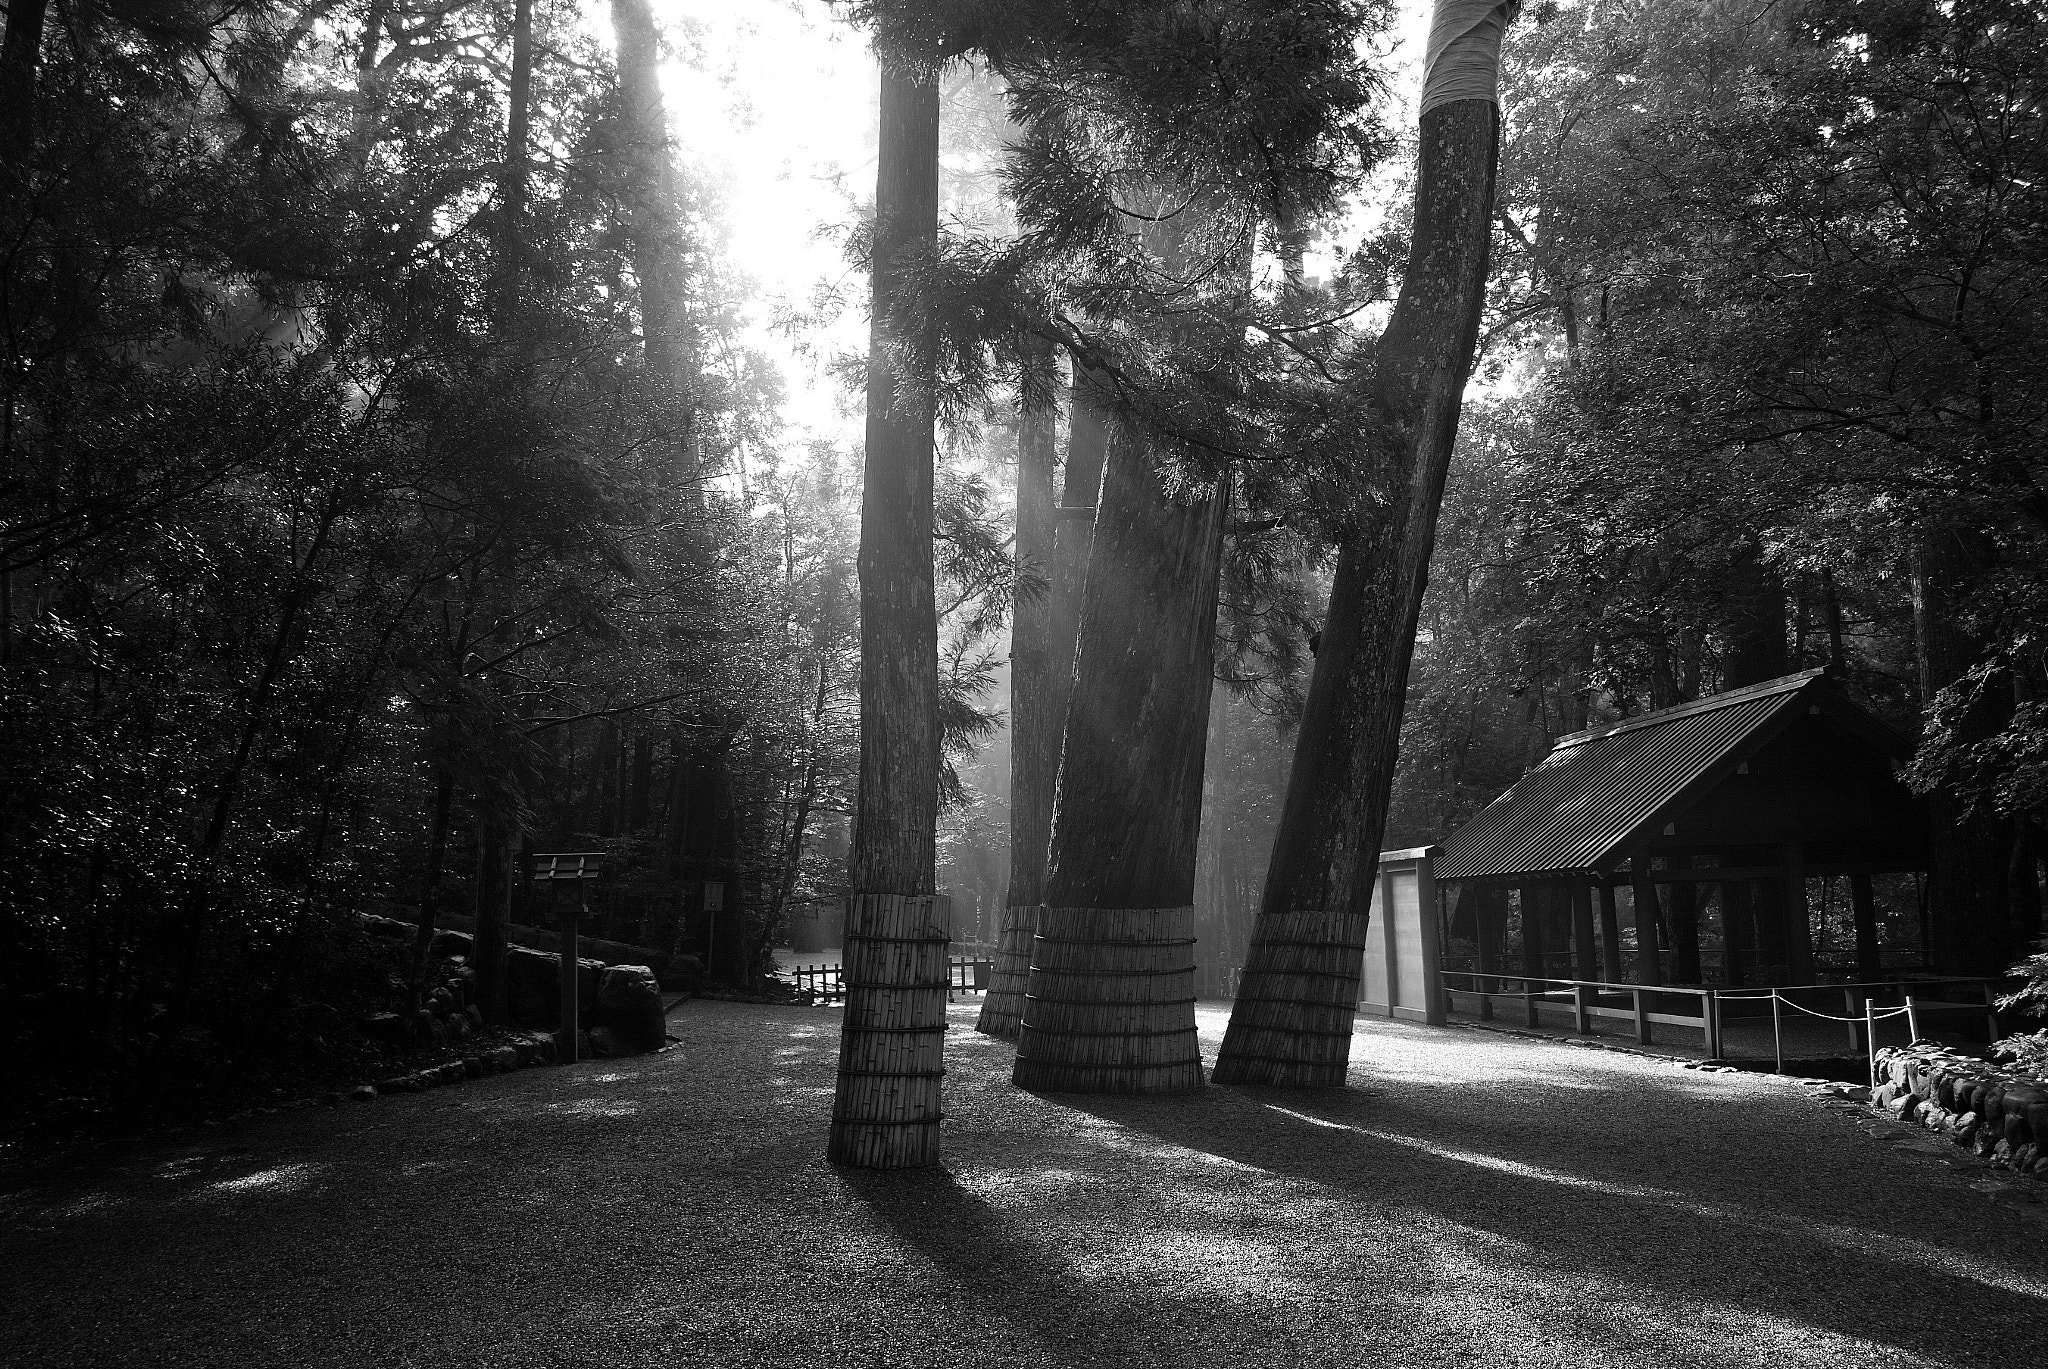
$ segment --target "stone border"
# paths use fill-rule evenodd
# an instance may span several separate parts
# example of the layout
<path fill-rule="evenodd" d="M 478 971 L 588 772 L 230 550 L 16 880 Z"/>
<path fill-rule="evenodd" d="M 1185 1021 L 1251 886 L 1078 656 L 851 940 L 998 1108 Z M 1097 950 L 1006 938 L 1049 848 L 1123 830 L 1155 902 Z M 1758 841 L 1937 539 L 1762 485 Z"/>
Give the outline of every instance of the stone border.
<path fill-rule="evenodd" d="M 2048 1083 L 1946 1048 L 1937 1042 L 1922 1040 L 1905 1047 L 1884 1047 L 1875 1056 L 1881 1084 L 1869 1096 L 1869 1106 L 1884 1116 L 1940 1134 L 1994 1166 L 2048 1181 Z"/>

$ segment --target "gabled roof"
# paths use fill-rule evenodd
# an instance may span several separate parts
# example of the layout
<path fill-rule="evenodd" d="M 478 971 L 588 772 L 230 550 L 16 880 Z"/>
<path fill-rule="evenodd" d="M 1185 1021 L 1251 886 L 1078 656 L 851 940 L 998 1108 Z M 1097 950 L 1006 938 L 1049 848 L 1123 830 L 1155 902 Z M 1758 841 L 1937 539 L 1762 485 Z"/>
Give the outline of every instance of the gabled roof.
<path fill-rule="evenodd" d="M 1821 670 L 1810 670 L 1559 738 L 1544 761 L 1442 844 L 1435 874 L 1443 880 L 1598 870 L 1609 867 L 1646 831 L 1653 831 L 1798 718 L 1819 711 L 1886 755 L 1900 760 L 1912 754 L 1910 744 L 1842 694 Z"/>

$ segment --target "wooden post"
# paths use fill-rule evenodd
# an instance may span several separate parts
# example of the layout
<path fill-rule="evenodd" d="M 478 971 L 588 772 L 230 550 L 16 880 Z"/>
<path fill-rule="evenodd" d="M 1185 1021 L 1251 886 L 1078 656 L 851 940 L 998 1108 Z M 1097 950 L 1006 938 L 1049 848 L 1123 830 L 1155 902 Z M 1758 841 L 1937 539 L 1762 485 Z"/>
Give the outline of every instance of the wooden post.
<path fill-rule="evenodd" d="M 1792 980 L 1797 984 L 1812 983 L 1815 976 L 1813 942 L 1802 845 L 1795 841 L 1783 843 L 1781 863 L 1784 870 L 1782 908 L 1784 931 Z"/>
<path fill-rule="evenodd" d="M 558 1058 L 563 1064 L 573 1064 L 579 1060 L 578 1027 L 579 1023 L 578 946 L 579 909 L 565 913 L 560 920 L 560 1024 Z"/>
<path fill-rule="evenodd" d="M 1599 959 L 1595 942 L 1591 887 L 1585 879 L 1570 881 L 1562 890 L 1570 900 L 1571 934 L 1573 953 L 1573 977 L 1583 982 L 1599 979 Z"/>
<path fill-rule="evenodd" d="M 1773 1024 L 1774 1048 L 1776 1059 L 1776 1073 L 1784 1074 L 1784 1062 L 1782 1028 L 1782 1002 L 1778 993 L 1773 989 L 1771 997 Z"/>
<path fill-rule="evenodd" d="M 1882 969 L 1871 874 L 1863 872 L 1850 875 L 1850 883 L 1856 942 L 1856 973 L 1859 979 L 1872 980 L 1881 976 Z"/>
<path fill-rule="evenodd" d="M 1574 983 L 1572 989 L 1575 1030 L 1580 1035 L 1590 1034 L 1591 1024 L 1587 999 L 1588 989 L 1584 983 Z"/>
<path fill-rule="evenodd" d="M 1724 955 L 1724 976 L 1729 987 L 1742 987 L 1746 981 L 1745 970 L 1752 966 L 1755 958 L 1755 931 L 1753 911 L 1753 887 L 1746 881 L 1718 881 L 1717 885 Z"/>
<path fill-rule="evenodd" d="M 1477 971 L 1483 974 L 1499 974 L 1506 968 L 1504 954 L 1507 890 L 1496 887 L 1479 887 L 1474 890 L 1476 897 L 1475 917 Z"/>
<path fill-rule="evenodd" d="M 1622 982 L 1624 976 L 1619 933 L 1618 909 L 1615 886 L 1610 879 L 1603 879 L 1599 885 L 1600 908 L 1600 933 L 1602 964 L 1601 978 L 1609 984 Z"/>
<path fill-rule="evenodd" d="M 1858 991 L 1854 989 L 1844 989 L 1843 994 L 1846 1015 L 1854 1019 L 1858 1016 L 1861 1006 L 1858 1001 Z M 1858 1021 L 1851 1021 L 1848 1026 L 1851 1048 L 1853 1053 L 1865 1053 L 1865 1042 L 1858 1036 L 1862 1028 Z M 1863 1004 L 1867 1005 L 1870 996 L 1867 991 L 1862 994 Z"/>
<path fill-rule="evenodd" d="M 1986 1040 L 1993 1043 L 1999 1040 L 2000 1029 L 1997 1015 L 1996 1000 L 1998 996 L 1992 983 L 1986 981 L 1981 987 L 1986 1006 L 1986 1015 L 1988 1035 Z"/>
<path fill-rule="evenodd" d="M 1700 957 L 1698 917 L 1698 886 L 1689 881 L 1672 884 L 1670 888 L 1673 962 L 1672 977 L 1678 983 L 1697 984 L 1703 979 Z M 1692 862 L 1691 856 L 1673 856 L 1670 861 L 1674 870 L 1690 869 Z"/>
<path fill-rule="evenodd" d="M 1702 992 L 1702 1015 L 1704 1044 L 1711 1058 L 1720 1059 L 1722 1050 L 1718 992 L 1710 989 Z"/>
<path fill-rule="evenodd" d="M 1918 1042 L 1921 1038 L 1917 1008 L 1914 996 L 1909 994 L 1904 997 L 1904 1002 L 1909 1030 L 1909 1042 Z"/>
<path fill-rule="evenodd" d="M 1662 944 L 1660 928 L 1660 903 L 1656 886 L 1652 880 L 1648 856 L 1639 854 L 1631 857 L 1632 905 L 1637 947 L 1636 982 L 1655 985 L 1663 981 Z"/>
<path fill-rule="evenodd" d="M 1632 990 L 1636 1038 L 1639 1044 L 1652 1044 L 1652 1025 L 1649 1019 L 1649 1010 L 1644 991 L 1640 987 Z"/>

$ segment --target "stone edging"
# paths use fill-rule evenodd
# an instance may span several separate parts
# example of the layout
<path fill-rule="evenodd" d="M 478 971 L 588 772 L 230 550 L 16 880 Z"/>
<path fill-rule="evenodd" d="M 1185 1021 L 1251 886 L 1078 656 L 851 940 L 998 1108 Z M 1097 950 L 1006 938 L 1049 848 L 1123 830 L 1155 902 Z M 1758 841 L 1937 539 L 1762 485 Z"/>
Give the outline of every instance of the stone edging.
<path fill-rule="evenodd" d="M 2048 1181 L 2048 1082 L 2002 1069 L 1984 1060 L 1947 1049 L 1933 1041 L 1918 1041 L 1907 1047 L 1885 1047 L 1876 1054 L 1880 1082 L 1868 1104 L 1882 1115 L 1941 1134 L 1997 1167 Z"/>

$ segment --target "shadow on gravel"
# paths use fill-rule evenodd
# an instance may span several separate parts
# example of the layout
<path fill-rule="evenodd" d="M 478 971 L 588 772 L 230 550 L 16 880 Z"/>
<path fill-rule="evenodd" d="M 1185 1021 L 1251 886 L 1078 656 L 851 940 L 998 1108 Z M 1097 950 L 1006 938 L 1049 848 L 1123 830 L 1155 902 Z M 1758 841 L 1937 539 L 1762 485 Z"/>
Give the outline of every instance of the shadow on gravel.
<path fill-rule="evenodd" d="M 1373 1209 L 1400 1228 L 1399 1208 L 1411 1208 L 1495 1239 L 1480 1242 L 1507 1284 L 1526 1276 L 1533 1291 L 1566 1276 L 1620 1286 L 1678 1316 L 1704 1302 L 1760 1321 L 1789 1322 L 1943 1363 L 1971 1340 L 1956 1325 L 2037 1326 L 2048 1313 L 2048 1293 L 2037 1258 L 2006 1265 L 1942 1248 L 1910 1232 L 1824 1223 L 1643 1182 L 1613 1178 L 1523 1158 L 1509 1145 L 1482 1149 L 1427 1134 L 1442 1117 L 1407 1118 L 1366 1091 L 1257 1090 L 1213 1086 L 1201 1093 L 1165 1099 L 1040 1095 L 1042 1101 L 1197 1153 L 1324 1188 L 1342 1208 Z M 1587 1344 L 1597 1343 L 1609 1315 L 1596 1297 L 1591 1306 L 1546 1308 Z"/>
<path fill-rule="evenodd" d="M 985 1340 L 1007 1344 L 1026 1337 L 1057 1363 L 1124 1365 L 1188 1364 L 1201 1357 L 1205 1342 L 1200 1325 L 1215 1313 L 1177 1300 L 1140 1299 L 1079 1277 L 1069 1263 L 1016 1227 L 1016 1214 L 995 1207 L 945 1169 L 914 1171 L 837 1171 L 848 1193 L 867 1208 L 899 1242 L 929 1260 L 973 1297 Z"/>

